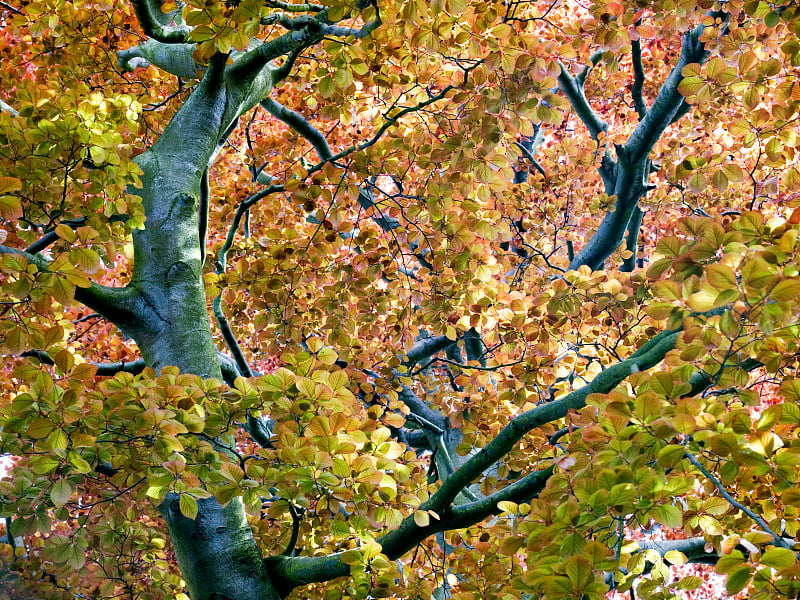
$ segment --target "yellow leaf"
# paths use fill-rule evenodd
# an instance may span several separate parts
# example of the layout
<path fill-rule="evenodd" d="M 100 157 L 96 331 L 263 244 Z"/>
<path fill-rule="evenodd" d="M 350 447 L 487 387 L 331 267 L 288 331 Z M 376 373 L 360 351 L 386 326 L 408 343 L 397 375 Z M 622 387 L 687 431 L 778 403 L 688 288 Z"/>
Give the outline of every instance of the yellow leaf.
<path fill-rule="evenodd" d="M 21 203 L 19 198 L 11 196 L 0 196 L 0 218 L 7 220 L 12 220 L 21 217 L 23 213 Z"/>
<path fill-rule="evenodd" d="M 338 355 L 336 351 L 329 347 L 323 347 L 317 354 L 317 359 L 324 364 L 329 366 L 334 364 L 338 358 Z"/>
<path fill-rule="evenodd" d="M 430 519 L 427 511 L 423 510 L 418 510 L 413 513 L 413 518 L 416 525 L 420 527 L 426 527 L 429 525 Z"/>
<path fill-rule="evenodd" d="M 466 10 L 467 3 L 466 0 L 447 0 L 447 11 L 450 15 L 454 16 L 458 16 Z"/>
<path fill-rule="evenodd" d="M 800 278 L 794 278 L 781 281 L 774 287 L 770 293 L 770 298 L 779 302 L 789 301 L 797 299 L 800 294 Z"/>
<path fill-rule="evenodd" d="M 704 312 L 709 310 L 714 307 L 717 296 L 718 295 L 707 290 L 702 290 L 692 294 L 686 301 L 687 305 L 695 312 Z"/>
<path fill-rule="evenodd" d="M 4 194 L 10 192 L 19 191 L 22 187 L 22 183 L 20 179 L 14 177 L 10 177 L 0 176 L 0 194 Z"/>
<path fill-rule="evenodd" d="M 665 553 L 664 558 L 668 562 L 673 565 L 681 565 L 685 564 L 688 560 L 686 556 L 681 551 L 672 550 Z"/>

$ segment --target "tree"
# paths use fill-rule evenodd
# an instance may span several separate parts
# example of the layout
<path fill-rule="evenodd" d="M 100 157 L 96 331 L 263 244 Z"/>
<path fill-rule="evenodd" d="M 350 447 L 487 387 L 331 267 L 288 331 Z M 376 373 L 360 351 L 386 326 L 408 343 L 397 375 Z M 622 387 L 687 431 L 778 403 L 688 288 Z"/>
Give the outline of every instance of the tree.
<path fill-rule="evenodd" d="M 20 6 L 2 2 L 3 101 L 0 107 L 0 277 L 4 364 L 0 448 L 15 458 L 11 476 L 0 483 L 5 530 L 1 597 L 256 600 L 303 598 L 601 598 L 613 589 L 655 599 L 700 588 L 697 574 L 672 580 L 667 564 L 713 563 L 728 589 L 760 598 L 796 597 L 800 589 L 796 544 L 800 511 L 798 197 L 800 10 L 794 1 L 579 2 L 326 0 L 322 5 L 279 0 L 66 2 L 32 0 Z"/>

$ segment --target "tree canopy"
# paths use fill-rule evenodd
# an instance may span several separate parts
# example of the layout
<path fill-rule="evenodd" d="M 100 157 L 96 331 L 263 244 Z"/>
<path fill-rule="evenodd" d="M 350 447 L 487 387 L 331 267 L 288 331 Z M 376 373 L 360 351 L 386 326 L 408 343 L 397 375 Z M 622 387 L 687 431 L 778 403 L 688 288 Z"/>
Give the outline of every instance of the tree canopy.
<path fill-rule="evenodd" d="M 10 475 L 0 482 L 0 600 L 276 600 L 280 598 L 600 599 L 615 593 L 642 598 L 709 597 L 708 573 L 718 573 L 727 593 L 756 598 L 796 598 L 800 592 L 800 373 L 800 163 L 800 7 L 795 0 L 322 0 L 1 0 L 0 5 L 0 320 L 0 452 L 11 457 Z"/>

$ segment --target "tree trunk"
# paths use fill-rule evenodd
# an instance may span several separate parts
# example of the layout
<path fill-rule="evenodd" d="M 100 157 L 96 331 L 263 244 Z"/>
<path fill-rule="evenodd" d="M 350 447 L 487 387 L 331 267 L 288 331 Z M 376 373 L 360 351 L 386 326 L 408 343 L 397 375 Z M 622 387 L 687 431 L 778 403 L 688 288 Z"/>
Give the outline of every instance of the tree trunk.
<path fill-rule="evenodd" d="M 159 507 L 159 511 L 166 521 L 182 575 L 188 586 L 192 600 L 277 600 L 281 597 L 276 591 L 267 572 L 260 552 L 255 543 L 240 500 L 235 499 L 225 507 L 220 506 L 213 498 L 198 500 L 198 513 L 194 521 L 180 514 L 178 495 L 170 494 Z"/>
<path fill-rule="evenodd" d="M 146 219 L 145 228 L 134 235 L 135 264 L 130 287 L 137 292 L 136 317 L 120 324 L 136 341 L 148 366 L 158 370 L 167 365 L 177 365 L 181 371 L 205 377 L 222 378 L 211 333 L 203 280 L 198 222 L 198 208 L 201 177 L 215 151 L 217 143 L 232 121 L 224 85 L 212 66 L 191 96 L 180 109 L 155 144 L 136 160 L 142 170 L 142 187 L 130 191 L 142 198 Z M 158 508 L 168 527 L 177 559 L 192 600 L 276 600 L 280 598 L 271 582 L 260 552 L 249 527 L 240 497 L 223 507 L 213 498 L 198 501 L 198 513 L 194 521 L 181 514 L 178 495 L 170 493 Z"/>

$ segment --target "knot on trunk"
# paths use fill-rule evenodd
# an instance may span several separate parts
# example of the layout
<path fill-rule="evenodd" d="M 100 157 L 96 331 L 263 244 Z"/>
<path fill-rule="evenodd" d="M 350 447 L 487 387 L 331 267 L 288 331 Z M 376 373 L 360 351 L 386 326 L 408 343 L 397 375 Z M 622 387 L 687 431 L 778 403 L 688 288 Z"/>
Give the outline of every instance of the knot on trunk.
<path fill-rule="evenodd" d="M 198 209 L 199 201 L 198 197 L 187 193 L 179 193 L 174 198 L 169 208 L 167 215 L 158 225 L 158 229 L 169 231 L 183 226 L 187 220 L 194 219 Z"/>
<path fill-rule="evenodd" d="M 191 267 L 186 262 L 178 261 L 170 266 L 166 274 L 166 281 L 170 283 L 174 283 L 187 280 L 193 278 L 193 273 Z"/>

